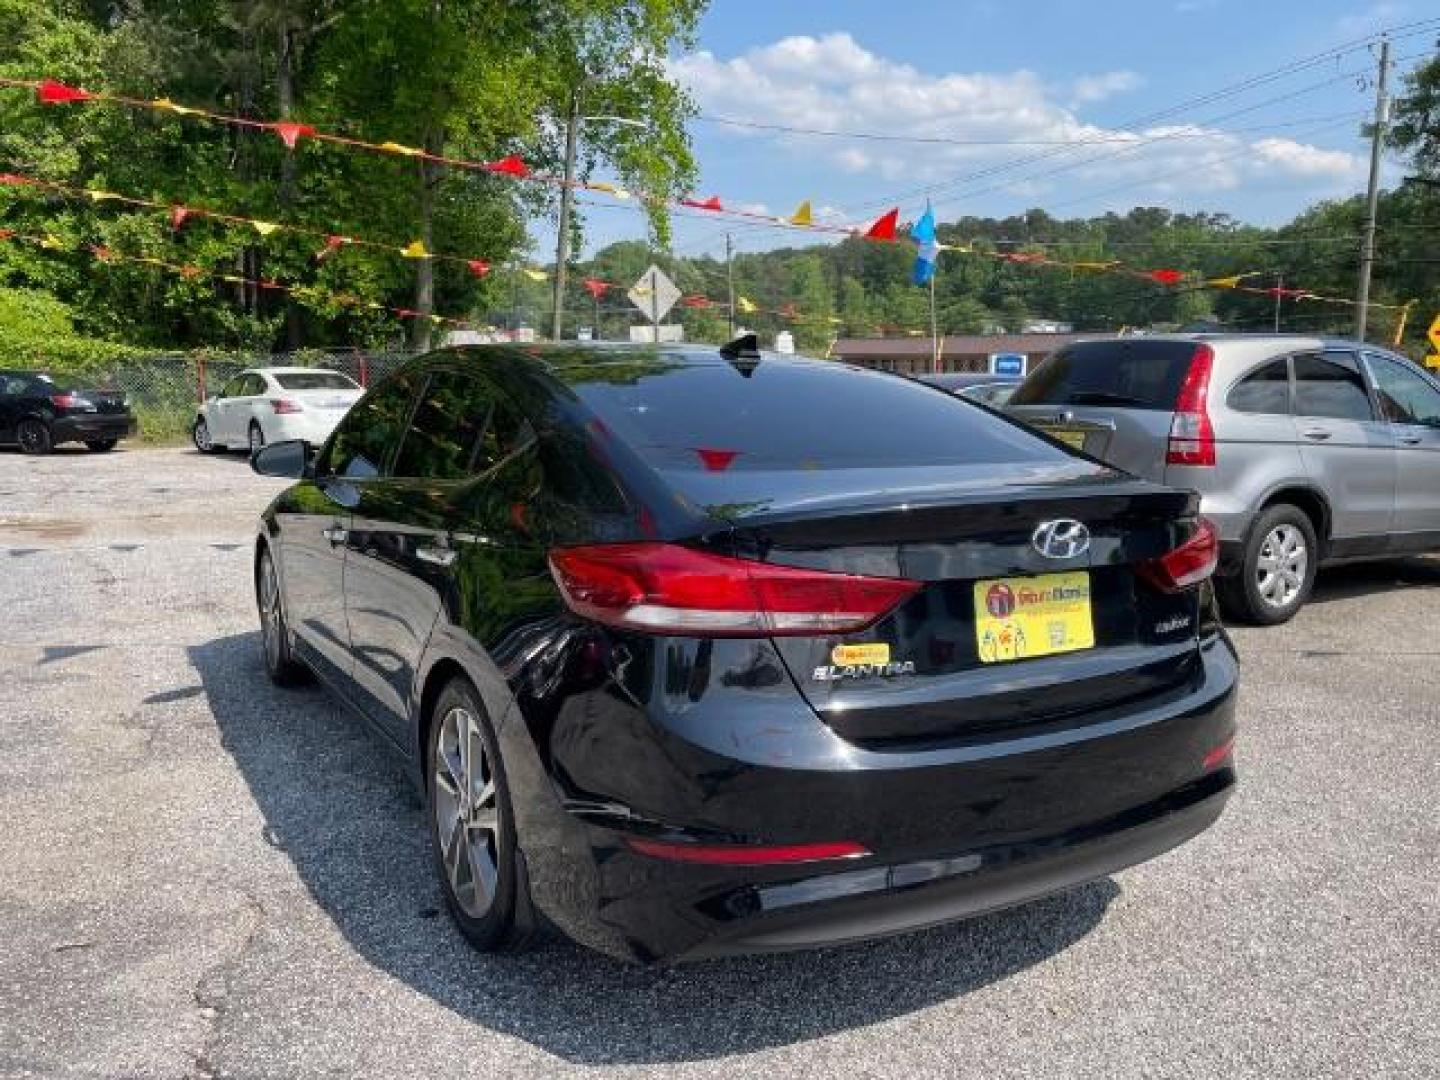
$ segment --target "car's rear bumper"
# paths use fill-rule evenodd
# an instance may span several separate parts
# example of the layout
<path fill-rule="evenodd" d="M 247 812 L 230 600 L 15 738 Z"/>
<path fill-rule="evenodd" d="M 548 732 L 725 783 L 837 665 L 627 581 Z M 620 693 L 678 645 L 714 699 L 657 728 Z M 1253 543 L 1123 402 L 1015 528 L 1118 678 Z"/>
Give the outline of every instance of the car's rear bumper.
<path fill-rule="evenodd" d="M 623 756 L 602 764 L 612 787 L 603 797 L 594 778 L 587 799 L 570 798 L 557 814 L 537 813 L 534 800 L 520 796 L 521 834 L 536 905 L 573 938 L 611 954 L 643 961 L 684 960 L 840 943 L 931 926 L 1063 890 L 1160 854 L 1200 832 L 1218 817 L 1236 777 L 1226 748 L 1234 735 L 1233 708 L 1238 666 L 1228 641 L 1218 635 L 1206 649 L 1192 681 L 1157 699 L 1112 709 L 1065 727 L 958 746 L 875 753 L 851 747 L 835 757 L 768 765 L 704 755 L 702 764 L 686 760 L 693 752 L 671 738 L 664 745 L 664 759 L 677 766 L 676 781 L 661 788 L 670 806 L 637 806 L 624 789 L 625 778 L 654 773 L 643 742 L 627 739 Z M 634 836 L 712 841 L 727 834 L 779 843 L 854 841 L 874 853 L 860 858 L 774 866 L 714 866 L 670 861 L 630 849 Z M 591 779 L 568 763 L 557 731 L 550 787 Z M 606 702 L 585 708 L 589 736 Z M 536 777 L 524 777 L 521 788 L 535 794 Z"/>
<path fill-rule="evenodd" d="M 130 437 L 136 433 L 137 425 L 134 416 L 130 414 L 88 414 L 82 414 L 56 417 L 50 426 L 55 443 L 75 441 L 98 441 Z"/>

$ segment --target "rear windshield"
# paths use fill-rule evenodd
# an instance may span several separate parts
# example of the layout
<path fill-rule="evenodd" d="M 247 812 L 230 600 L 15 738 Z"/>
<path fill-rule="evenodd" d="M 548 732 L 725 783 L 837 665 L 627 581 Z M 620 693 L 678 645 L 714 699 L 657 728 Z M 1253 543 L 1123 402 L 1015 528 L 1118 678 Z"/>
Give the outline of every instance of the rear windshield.
<path fill-rule="evenodd" d="M 1049 357 L 1020 387 L 1010 399 L 1010 405 L 1089 405 L 1172 411 L 1196 347 L 1192 342 L 1129 339 L 1080 343 L 1062 349 Z"/>
<path fill-rule="evenodd" d="M 308 372 L 276 374 L 272 376 L 282 389 L 294 391 L 315 390 L 348 390 L 359 389 L 358 385 L 345 376 L 334 372 L 314 371 Z"/>
<path fill-rule="evenodd" d="M 1065 452 L 971 403 L 903 377 L 820 362 L 766 359 L 747 377 L 728 364 L 700 365 L 690 363 L 637 376 L 632 366 L 614 365 L 615 381 L 605 381 L 606 367 L 590 368 L 572 382 L 573 389 L 602 420 L 657 468 L 720 471 L 751 469 L 813 470 L 923 465 L 1062 462 L 1068 459 Z"/>

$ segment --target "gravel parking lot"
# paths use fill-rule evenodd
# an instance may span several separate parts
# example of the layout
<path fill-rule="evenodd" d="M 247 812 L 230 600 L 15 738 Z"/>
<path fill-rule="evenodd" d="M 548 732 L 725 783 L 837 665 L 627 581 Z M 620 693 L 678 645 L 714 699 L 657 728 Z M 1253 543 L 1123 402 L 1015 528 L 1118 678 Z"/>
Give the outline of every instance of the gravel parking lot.
<path fill-rule="evenodd" d="M 1244 661 L 1240 790 L 1218 828 L 1165 858 L 1067 894 L 958 926 L 853 948 L 657 971 L 626 968 L 550 936 L 523 957 L 474 955 L 438 910 L 418 804 L 397 760 L 319 691 L 277 692 L 260 668 L 249 578 L 254 515 L 281 485 L 252 475 L 241 457 L 205 458 L 187 450 L 122 450 L 108 456 L 66 451 L 41 460 L 0 452 L 0 1076 L 498 1076 L 603 1072 L 680 1077 L 758 1073 L 779 1076 L 1436 1076 L 1440 1039 L 1440 561 L 1412 560 L 1327 573 L 1312 604 L 1287 628 L 1236 631 Z"/>

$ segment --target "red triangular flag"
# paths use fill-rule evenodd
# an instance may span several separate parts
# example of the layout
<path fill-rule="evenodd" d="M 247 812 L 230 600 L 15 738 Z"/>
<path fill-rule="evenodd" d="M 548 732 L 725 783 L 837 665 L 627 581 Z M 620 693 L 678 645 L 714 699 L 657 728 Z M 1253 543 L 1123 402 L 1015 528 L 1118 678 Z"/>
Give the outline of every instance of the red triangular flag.
<path fill-rule="evenodd" d="M 529 170 L 519 155 L 510 155 L 498 161 L 487 163 L 486 168 L 491 171 L 508 175 L 518 178 L 523 178 L 529 176 Z"/>
<path fill-rule="evenodd" d="M 489 272 L 491 267 L 489 263 L 483 260 L 475 259 L 467 260 L 467 268 L 478 278 L 484 278 Z"/>
<path fill-rule="evenodd" d="M 353 238 L 336 234 L 331 234 L 326 237 L 324 248 L 316 253 L 314 257 L 317 261 L 325 259 L 341 247 L 354 243 Z"/>
<path fill-rule="evenodd" d="M 889 211 L 875 222 L 865 234 L 866 238 L 874 240 L 891 241 L 896 240 L 899 209 L 897 206 Z"/>
<path fill-rule="evenodd" d="M 591 277 L 584 278 L 582 284 L 591 295 L 596 299 L 600 299 L 609 288 L 610 284 L 602 280 Z"/>
<path fill-rule="evenodd" d="M 711 301 L 706 297 L 702 295 L 691 295 L 682 298 L 681 303 L 683 306 L 691 308 L 704 308 L 710 306 Z"/>
<path fill-rule="evenodd" d="M 280 137 L 287 148 L 293 150 L 301 136 L 312 136 L 316 135 L 316 129 L 311 125 L 293 122 L 285 121 L 269 125 Z"/>
<path fill-rule="evenodd" d="M 1157 269 L 1149 271 L 1149 276 L 1154 280 L 1163 284 L 1176 284 L 1182 280 L 1184 276 L 1183 272 L 1172 269 Z"/>
<path fill-rule="evenodd" d="M 15 234 L 13 230 L 5 229 L 0 229 L 0 240 L 6 240 L 12 238 Z"/>
<path fill-rule="evenodd" d="M 33 185 L 36 182 L 30 178 L 10 173 L 0 173 L 0 185 L 21 186 Z"/>
<path fill-rule="evenodd" d="M 712 196 L 704 200 L 688 199 L 682 199 L 681 202 L 684 206 L 710 211 L 721 211 L 724 209 L 719 196 Z"/>
<path fill-rule="evenodd" d="M 45 79 L 36 88 L 37 99 L 44 104 L 51 104 L 68 103 L 89 100 L 96 96 L 81 88 L 67 85 L 51 79 Z"/>
<path fill-rule="evenodd" d="M 172 230 L 177 230 L 181 228 L 191 212 L 187 207 L 177 205 L 171 207 L 170 217 Z"/>
<path fill-rule="evenodd" d="M 739 451 L 698 448 L 695 451 L 701 460 L 706 471 L 718 472 L 726 470 L 738 455 Z"/>
<path fill-rule="evenodd" d="M 91 245 L 90 249 L 93 254 L 102 261 L 108 261 L 112 254 L 112 250 L 103 245 Z"/>

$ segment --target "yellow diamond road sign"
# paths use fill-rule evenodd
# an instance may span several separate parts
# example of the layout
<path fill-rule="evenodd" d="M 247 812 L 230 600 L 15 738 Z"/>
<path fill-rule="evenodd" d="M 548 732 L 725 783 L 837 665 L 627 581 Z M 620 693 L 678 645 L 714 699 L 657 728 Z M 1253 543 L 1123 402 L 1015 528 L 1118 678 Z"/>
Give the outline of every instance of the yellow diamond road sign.
<path fill-rule="evenodd" d="M 1440 368 L 1440 314 L 1437 314 L 1426 333 L 1434 351 L 1425 357 L 1425 364 L 1431 368 Z"/>

